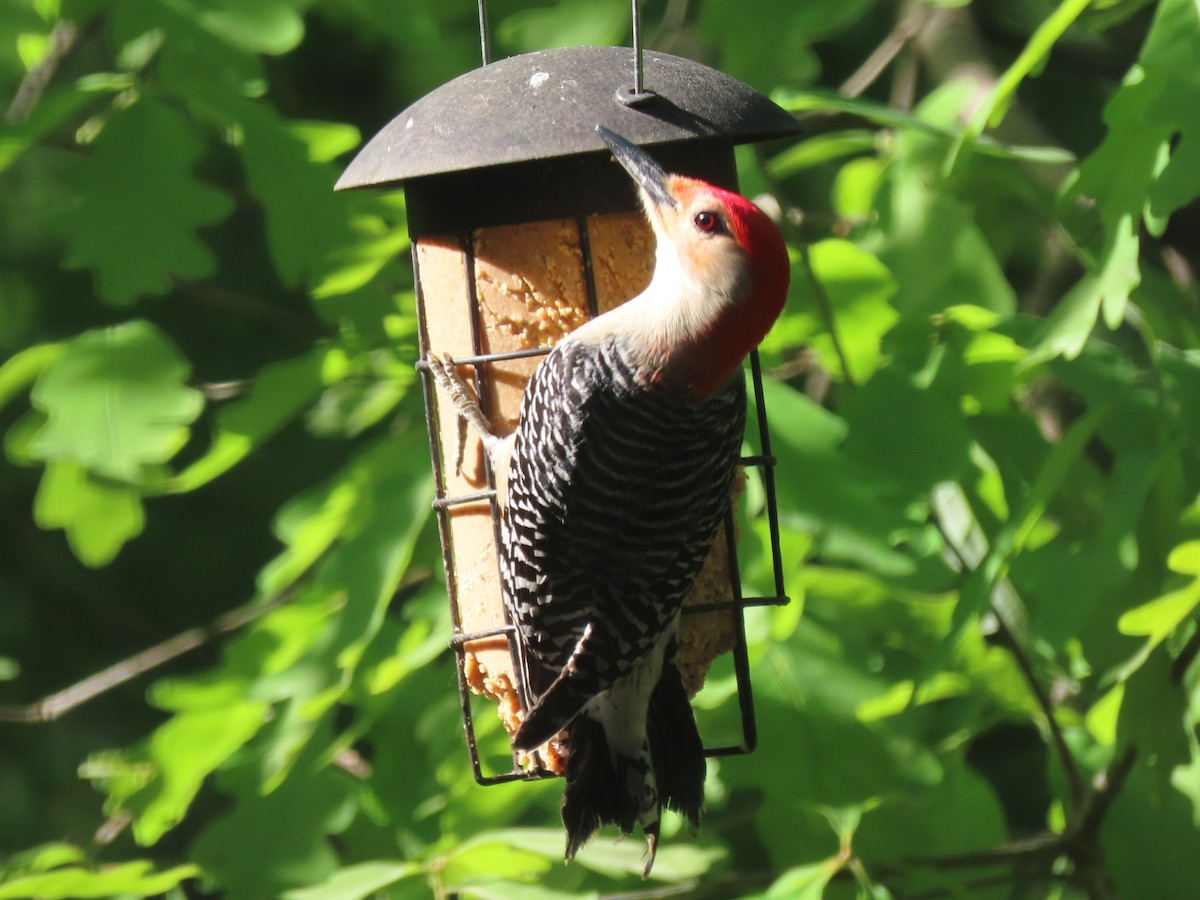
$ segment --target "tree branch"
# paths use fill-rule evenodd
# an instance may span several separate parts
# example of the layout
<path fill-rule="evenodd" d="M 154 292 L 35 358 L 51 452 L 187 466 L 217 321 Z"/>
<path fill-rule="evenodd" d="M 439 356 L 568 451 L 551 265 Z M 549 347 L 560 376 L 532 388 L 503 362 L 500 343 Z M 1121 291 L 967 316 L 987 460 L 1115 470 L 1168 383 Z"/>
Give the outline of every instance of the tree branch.
<path fill-rule="evenodd" d="M 896 58 L 920 33 L 932 18 L 942 12 L 922 2 L 909 6 L 886 37 L 852 75 L 843 82 L 838 91 L 844 96 L 852 98 L 859 96 L 872 85 Z"/>
<path fill-rule="evenodd" d="M 846 385 L 852 389 L 857 386 L 851 370 L 846 352 L 839 335 L 832 303 L 823 285 L 813 269 L 808 244 L 798 243 L 806 274 L 832 342 L 834 349 L 842 368 Z"/>
<path fill-rule="evenodd" d="M 16 723 L 37 724 L 52 722 L 79 706 L 222 635 L 238 630 L 276 608 L 289 602 L 297 596 L 301 588 L 294 586 L 259 605 L 240 607 L 220 615 L 209 624 L 192 628 L 123 660 L 62 690 L 27 705 L 0 705 L 0 723 Z"/>
<path fill-rule="evenodd" d="M 171 280 L 174 287 L 186 296 L 208 306 L 264 322 L 282 330 L 310 340 L 333 336 L 337 332 L 333 327 L 314 319 L 307 318 L 264 302 L 254 297 L 218 288 L 211 285 L 174 275 Z"/>
<path fill-rule="evenodd" d="M 54 28 L 49 36 L 49 49 L 44 60 L 27 71 L 4 115 L 7 122 L 14 123 L 24 120 L 36 105 L 55 74 L 59 65 L 75 44 L 79 33 L 77 27 L 69 21 L 60 21 Z"/>
<path fill-rule="evenodd" d="M 1042 711 L 1057 756 L 1066 778 L 1073 810 L 1079 811 L 1085 796 L 1084 779 L 1066 741 L 1065 736 L 1055 714 L 1052 701 L 1037 675 L 1031 658 L 1025 649 L 1001 605 L 992 601 L 989 605 L 997 623 L 999 635 L 1005 647 L 1009 650 Z M 966 577 L 974 572 L 975 566 L 949 534 L 940 516 L 935 512 L 932 519 L 946 546 L 958 562 L 961 571 Z M 1009 586 L 1015 598 L 1017 592 Z"/>

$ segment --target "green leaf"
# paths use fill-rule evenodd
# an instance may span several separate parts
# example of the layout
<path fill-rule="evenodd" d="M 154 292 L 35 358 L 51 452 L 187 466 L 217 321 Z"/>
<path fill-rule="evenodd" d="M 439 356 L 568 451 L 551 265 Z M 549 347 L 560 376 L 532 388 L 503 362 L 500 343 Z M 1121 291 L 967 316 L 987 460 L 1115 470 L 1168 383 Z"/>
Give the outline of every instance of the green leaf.
<path fill-rule="evenodd" d="M 767 166 L 768 170 L 774 177 L 783 178 L 843 157 L 872 151 L 876 145 L 876 137 L 873 132 L 862 130 L 837 132 L 811 137 L 774 157 Z"/>
<path fill-rule="evenodd" d="M 45 370 L 63 354 L 66 345 L 58 343 L 34 345 L 25 349 L 12 356 L 0 366 L 0 409 L 8 404 L 20 391 L 40 377 Z"/>
<path fill-rule="evenodd" d="M 43 872 L 74 863 L 83 863 L 86 859 L 86 853 L 80 847 L 64 842 L 51 842 L 30 849 L 7 858 L 0 866 L 0 871 L 7 875 L 18 871 L 29 872 Z"/>
<path fill-rule="evenodd" d="M 423 873 L 422 865 L 414 862 L 365 862 L 338 870 L 323 882 L 309 887 L 286 891 L 282 896 L 284 900 L 362 900 L 373 895 L 377 892 L 398 882 Z"/>
<path fill-rule="evenodd" d="M 91 268 L 95 271 L 98 297 L 107 302 L 126 306 L 142 296 L 166 293 L 173 277 L 204 278 L 215 270 L 214 257 L 196 233 L 199 228 L 218 223 L 228 216 L 233 206 L 228 196 L 196 179 L 192 173 L 205 148 L 189 122 L 170 108 L 154 100 L 144 99 L 113 114 L 94 143 L 92 155 L 72 174 L 79 205 L 58 222 L 70 245 L 64 264 L 72 268 Z"/>
<path fill-rule="evenodd" d="M 969 624 L 987 609 L 997 587 L 1006 576 L 1014 558 L 1022 552 L 1045 512 L 1049 503 L 1097 430 L 1112 411 L 1115 400 L 1091 409 L 1073 424 L 1045 460 L 1022 506 L 994 538 L 983 561 L 971 574 L 963 588 L 959 602 L 955 608 L 950 630 L 923 662 L 917 690 L 922 692 L 930 680 L 945 664 L 951 650 L 959 643 Z"/>
<path fill-rule="evenodd" d="M 241 701 L 179 713 L 155 731 L 147 746 L 147 756 L 157 767 L 160 776 L 149 784 L 147 791 L 135 797 L 136 810 L 133 825 L 134 837 L 144 846 L 152 845 L 183 820 L 204 779 L 216 768 L 223 763 L 262 727 L 268 707 L 265 703 Z"/>
<path fill-rule="evenodd" d="M 847 241 L 829 238 L 808 248 L 807 258 L 812 269 L 797 273 L 786 312 L 762 345 L 765 350 L 777 350 L 809 343 L 820 353 L 821 364 L 836 377 L 854 383 L 868 378 L 880 364 L 882 356 L 881 339 L 898 319 L 900 314 L 888 303 L 897 288 L 891 274 L 878 259 Z"/>
<path fill-rule="evenodd" d="M 890 106 L 860 97 L 852 98 L 828 91 L 780 89 L 772 92 L 772 99 L 788 111 L 800 113 L 816 111 L 845 113 L 858 116 L 883 127 L 899 130 L 911 130 L 953 141 L 961 140 L 963 129 L 898 110 Z M 1059 147 L 1020 146 L 1001 143 L 982 135 L 974 146 L 980 155 L 1045 164 L 1069 164 L 1075 161 L 1075 156 L 1069 151 Z"/>
<path fill-rule="evenodd" d="M 956 144 L 947 160 L 946 171 L 951 171 L 958 164 L 963 151 L 971 149 L 971 142 L 980 136 L 986 127 L 995 127 L 1000 124 L 1021 82 L 1039 68 L 1067 29 L 1084 11 L 1092 0 L 1061 0 L 1060 5 L 1038 28 L 1017 58 L 1001 76 L 989 95 L 975 110 L 961 141 Z"/>
<path fill-rule="evenodd" d="M 104 900 L 117 896 L 140 897 L 158 897 L 185 881 L 199 876 L 199 868 L 190 864 L 156 872 L 152 861 L 137 861 L 117 864 L 99 869 L 70 866 L 55 869 L 51 871 L 14 877 L 0 884 L 0 900 Z"/>
<path fill-rule="evenodd" d="M 322 276 L 312 289 L 313 299 L 320 300 L 350 294 L 364 287 L 387 265 L 395 261 L 409 245 L 410 241 L 406 226 L 403 222 L 388 226 L 373 217 L 365 217 L 353 223 L 357 231 L 363 232 L 347 244 L 330 250 Z"/>
<path fill-rule="evenodd" d="M 1190 730 L 1183 727 L 1187 704 L 1187 693 L 1172 676 L 1171 656 L 1161 648 L 1149 655 L 1144 664 L 1124 682 L 1125 691 L 1118 716 L 1116 741 L 1118 746 L 1132 746 L 1137 748 L 1144 764 L 1151 768 L 1164 787 L 1175 767 L 1189 763 L 1191 753 Z"/>
<path fill-rule="evenodd" d="M 1167 563 L 1168 567 L 1178 573 L 1186 575 L 1200 576 L 1200 541 L 1189 541 L 1175 547 L 1168 556 Z"/>
<path fill-rule="evenodd" d="M 889 482 L 895 494 L 918 502 L 939 482 L 957 480 L 969 467 L 968 451 L 970 442 L 954 372 L 942 366 L 931 380 L 926 372 L 912 374 L 901 371 L 896 365 L 879 369 L 861 388 L 845 398 L 843 412 L 852 425 L 844 449 L 849 456 L 878 472 Z"/>
<path fill-rule="evenodd" d="M 233 45 L 252 53 L 275 55 L 287 53 L 300 43 L 304 33 L 303 19 L 296 8 L 303 3 L 277 0 L 217 0 L 212 7 L 201 11 L 197 19 L 208 30 Z"/>
<path fill-rule="evenodd" d="M 839 216 L 845 219 L 858 220 L 867 218 L 871 211 L 884 174 L 884 164 L 876 157 L 864 157 L 849 161 L 839 169 L 832 191 L 832 205 Z"/>
<path fill-rule="evenodd" d="M 897 292 L 891 303 L 903 316 L 932 315 L 967 303 L 1007 315 L 1016 310 L 1016 296 L 975 208 L 984 198 L 972 202 L 956 190 L 957 185 L 944 179 L 937 170 L 931 150 L 942 147 L 922 133 L 911 130 L 902 134 L 896 145 L 886 182 L 879 192 L 880 242 L 872 247 L 896 279 Z M 968 82 L 952 82 L 937 89 L 922 101 L 916 112 L 926 121 L 943 124 L 954 122 L 975 88 Z"/>
<path fill-rule="evenodd" d="M 1102 144 L 1083 163 L 1063 199 L 1067 205 L 1094 204 L 1101 228 L 1087 217 L 1074 228 L 1077 233 L 1096 236 L 1085 243 L 1095 263 L 1057 309 L 1032 357 L 1034 362 L 1060 354 L 1070 357 L 1077 355 L 1101 311 L 1107 328 L 1115 329 L 1122 320 L 1130 293 L 1139 283 L 1139 230 L 1143 221 L 1151 234 L 1161 234 L 1170 215 L 1200 194 L 1200 75 L 1194 62 L 1200 55 L 1200 13 L 1191 0 L 1162 0 L 1138 61 L 1103 111 L 1108 132 Z"/>
<path fill-rule="evenodd" d="M 557 860 L 533 850 L 523 848 L 519 843 L 492 836 L 486 832 L 452 851 L 446 859 L 443 877 L 448 885 L 468 884 L 475 880 L 495 878 L 506 878 L 532 881 L 539 880 Z"/>
<path fill-rule="evenodd" d="M 838 558 L 854 558 L 874 569 L 895 573 L 910 570 L 912 563 L 893 548 L 893 534 L 910 524 L 896 508 L 880 499 L 883 475 L 866 469 L 840 451 L 848 430 L 846 421 L 823 409 L 802 394 L 768 379 L 764 381 L 766 404 L 769 409 L 773 447 L 780 461 L 775 474 L 781 514 L 790 527 L 818 535 L 820 551 Z"/>
<path fill-rule="evenodd" d="M 0 121 L 0 173 L 6 171 L 32 147 L 37 146 L 38 141 L 79 113 L 86 104 L 94 98 L 85 90 L 69 87 L 65 88 L 51 88 L 32 109 L 27 117 L 20 121 Z"/>
<path fill-rule="evenodd" d="M 233 467 L 300 413 L 318 394 L 323 386 L 345 376 L 345 353 L 339 348 L 318 347 L 307 354 L 267 366 L 255 377 L 249 396 L 223 406 L 218 410 L 216 432 L 211 445 L 203 456 L 191 463 L 168 482 L 167 489 L 172 492 L 189 492 L 218 477 Z"/>
<path fill-rule="evenodd" d="M 499 34 L 501 40 L 519 52 L 523 52 L 581 45 L 608 45 L 620 42 L 628 27 L 627 11 L 613 4 L 599 4 L 586 0 L 564 0 L 550 7 L 526 9 L 507 16 L 500 25 Z"/>
<path fill-rule="evenodd" d="M 189 434 L 188 425 L 198 416 L 204 401 L 199 392 L 185 385 L 191 368 L 170 340 L 147 321 L 135 320 L 121 325 L 87 333 L 69 342 L 62 353 L 41 374 L 32 392 L 32 403 L 49 418 L 30 444 L 30 453 L 40 458 L 74 463 L 97 474 L 132 483 L 145 482 L 149 468 L 167 462 L 185 443 Z"/>
<path fill-rule="evenodd" d="M 318 163 L 332 162 L 338 157 L 358 147 L 362 139 L 358 129 L 345 123 L 310 120 L 293 120 L 290 124 L 290 131 L 307 146 L 310 159 Z"/>
<path fill-rule="evenodd" d="M 298 132 L 267 107 L 245 105 L 239 116 L 243 137 L 241 149 L 250 189 L 263 203 L 271 255 L 281 279 L 292 288 L 319 281 L 329 264 L 328 258 L 334 250 L 353 246 L 356 237 L 350 229 L 347 212 L 354 200 L 346 194 L 335 194 L 332 189 L 337 176 L 330 167 L 315 162 L 313 149 L 305 139 L 313 133 L 307 124 Z"/>
<path fill-rule="evenodd" d="M 227 1 L 201 4 L 187 2 L 145 3 L 140 0 L 114 0 L 106 20 L 113 44 L 122 48 L 122 63 L 133 69 L 156 50 L 155 83 L 161 85 L 167 94 L 186 99 L 190 107 L 209 113 L 239 102 L 248 95 L 262 94 L 264 69 L 257 52 L 268 52 L 294 40 L 297 36 L 287 0 L 250 0 L 245 4 Z M 253 34 L 255 28 L 266 25 L 261 35 Z"/>
<path fill-rule="evenodd" d="M 1200 578 L 1196 578 L 1184 587 L 1170 591 L 1122 614 L 1117 623 L 1118 629 L 1122 634 L 1147 637 L 1150 648 L 1156 646 L 1186 620 L 1200 603 Z M 1176 547 L 1168 558 L 1168 565 L 1176 571 L 1185 574 L 1200 575 L 1200 541 L 1191 541 Z"/>
<path fill-rule="evenodd" d="M 821 862 L 792 868 L 777 878 L 763 896 L 764 900 L 821 900 L 830 881 L 842 868 L 843 862 L 835 857 Z"/>
<path fill-rule="evenodd" d="M 212 820 L 192 845 L 192 857 L 204 870 L 207 890 L 220 889 L 221 896 L 233 900 L 252 900 L 281 896 L 285 890 L 330 880 L 338 868 L 338 857 L 328 838 L 346 830 L 355 815 L 354 791 L 346 774 L 325 768 L 315 768 L 312 752 L 303 760 L 304 775 L 289 780 L 267 795 L 258 791 L 258 773 L 248 768 L 233 769 L 219 779 L 220 786 L 238 800 L 225 813 Z"/>
<path fill-rule="evenodd" d="M 85 469 L 69 461 L 49 461 L 46 466 L 35 500 L 34 518 L 39 527 L 49 530 L 60 528 L 65 531 L 70 547 L 80 561 L 92 568 L 105 566 L 114 559 L 125 543 L 141 534 L 144 526 L 144 516 L 140 494 L 136 489 L 92 478 Z"/>
<path fill-rule="evenodd" d="M 1119 714 L 1123 704 L 1125 685 L 1123 681 L 1113 687 L 1091 706 L 1086 716 L 1085 723 L 1089 732 L 1099 744 L 1108 747 L 1115 746 L 1117 738 Z"/>

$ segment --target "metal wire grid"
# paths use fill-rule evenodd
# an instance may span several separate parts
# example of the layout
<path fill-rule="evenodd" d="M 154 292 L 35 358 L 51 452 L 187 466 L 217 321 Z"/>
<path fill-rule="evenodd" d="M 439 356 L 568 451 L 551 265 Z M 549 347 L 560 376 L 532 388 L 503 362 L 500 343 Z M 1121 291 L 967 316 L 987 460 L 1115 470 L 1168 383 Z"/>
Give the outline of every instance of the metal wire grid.
<path fill-rule="evenodd" d="M 419 360 L 436 491 L 433 507 L 437 516 L 454 633 L 449 645 L 455 650 L 459 694 L 467 745 L 475 780 L 484 785 L 557 776 L 543 769 L 522 769 L 514 753 L 510 772 L 487 776 L 482 769 L 470 704 L 471 693 L 465 674 L 465 646 L 472 641 L 501 636 L 506 637 L 522 712 L 528 710 L 531 701 L 523 677 L 523 652 L 508 614 L 504 610 L 505 626 L 469 634 L 463 632 L 453 557 L 450 511 L 455 506 L 483 502 L 489 502 L 495 547 L 499 548 L 499 513 L 493 470 L 485 455 L 486 489 L 448 497 L 435 406 L 435 388 L 427 365 L 430 349 L 426 323 L 426 300 L 421 282 L 417 243 L 413 243 L 412 254 L 418 309 Z M 761 364 L 756 350 L 749 355 L 761 454 L 741 457 L 741 465 L 760 468 L 766 499 L 775 594 L 770 596 L 743 596 L 732 509 L 727 515 L 724 529 L 732 600 L 684 607 L 683 615 L 735 609 L 733 658 L 742 731 L 742 743 L 705 748 L 705 756 L 714 757 L 751 753 L 758 743 L 743 614 L 747 607 L 784 605 L 790 602 L 784 588 L 774 470 L 776 460 L 771 451 L 762 382 Z M 486 382 L 488 363 L 547 355 L 550 347 L 498 353 L 483 353 L 479 330 L 479 307 L 476 283 L 474 243 L 469 230 L 458 235 L 467 283 L 472 355 L 452 359 L 452 364 L 474 366 L 476 392 L 484 415 L 488 417 Z M 598 315 L 587 218 L 577 218 L 589 316 Z"/>

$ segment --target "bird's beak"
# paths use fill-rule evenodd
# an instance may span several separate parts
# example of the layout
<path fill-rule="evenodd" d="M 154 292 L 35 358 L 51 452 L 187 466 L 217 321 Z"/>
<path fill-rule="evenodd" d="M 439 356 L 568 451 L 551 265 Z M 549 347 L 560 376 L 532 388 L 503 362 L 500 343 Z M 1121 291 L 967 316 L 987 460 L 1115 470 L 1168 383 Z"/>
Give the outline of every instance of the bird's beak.
<path fill-rule="evenodd" d="M 648 201 L 647 206 L 677 208 L 679 204 L 666 188 L 667 174 L 645 151 L 603 126 L 597 125 L 596 130 L 608 145 L 614 157 L 626 170 L 640 188 L 643 195 Z"/>

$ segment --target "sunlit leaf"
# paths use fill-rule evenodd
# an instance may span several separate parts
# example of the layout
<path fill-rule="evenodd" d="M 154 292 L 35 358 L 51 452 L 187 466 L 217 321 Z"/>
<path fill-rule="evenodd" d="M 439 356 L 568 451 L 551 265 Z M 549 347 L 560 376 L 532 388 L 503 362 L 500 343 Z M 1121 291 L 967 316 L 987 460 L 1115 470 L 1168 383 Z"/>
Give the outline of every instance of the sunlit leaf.
<path fill-rule="evenodd" d="M 61 356 L 65 349 L 64 344 L 42 344 L 27 348 L 11 357 L 0 366 L 0 408 L 6 405 L 22 390 L 32 383 L 43 373 L 45 369 Z"/>
<path fill-rule="evenodd" d="M 825 888 L 833 877 L 842 867 L 842 862 L 836 858 L 818 863 L 794 868 L 779 877 L 763 896 L 767 900 L 778 898 L 790 900 L 820 900 L 824 895 Z"/>
<path fill-rule="evenodd" d="M 128 482 L 139 482 L 149 466 L 167 462 L 188 439 L 188 425 L 198 416 L 203 403 L 200 393 L 186 384 L 191 366 L 161 331 L 145 321 L 135 320 L 126 324 L 88 333 L 71 341 L 60 355 L 41 374 L 31 394 L 34 405 L 49 416 L 45 425 L 32 441 L 29 452 L 44 459 L 71 462 L 101 475 Z"/>
<path fill-rule="evenodd" d="M 351 199 L 331 191 L 337 174 L 332 168 L 312 165 L 312 151 L 305 137 L 312 136 L 310 131 L 294 132 L 286 122 L 265 108 L 246 106 L 240 116 L 244 136 L 241 148 L 250 188 L 264 204 L 268 242 L 275 265 L 283 282 L 294 287 L 317 281 L 328 266 L 327 259 L 333 250 L 353 245 L 347 214 Z"/>
<path fill-rule="evenodd" d="M 1183 588 L 1170 592 L 1123 614 L 1118 622 L 1118 628 L 1124 634 L 1148 637 L 1155 644 L 1159 643 L 1190 615 L 1200 603 L 1200 579 Z"/>
<path fill-rule="evenodd" d="M 60 219 L 59 226 L 70 242 L 65 264 L 73 268 L 90 268 L 95 272 L 98 296 L 108 302 L 125 306 L 142 296 L 166 293 L 173 277 L 202 278 L 213 273 L 215 259 L 197 230 L 224 220 L 233 207 L 228 195 L 195 178 L 194 169 L 205 149 L 192 124 L 169 107 L 154 100 L 144 99 L 113 114 L 92 146 L 91 156 L 73 173 L 79 206 Z"/>
<path fill-rule="evenodd" d="M 209 450 L 170 480 L 168 489 L 180 492 L 193 490 L 229 470 L 301 411 L 317 394 L 323 385 L 344 375 L 344 356 L 340 350 L 319 348 L 308 354 L 268 366 L 256 376 L 249 396 L 222 406 L 217 414 L 217 429 Z"/>
<path fill-rule="evenodd" d="M 1129 294 L 1141 279 L 1138 263 L 1139 231 L 1143 222 L 1152 233 L 1160 234 L 1170 214 L 1200 194 L 1200 156 L 1200 80 L 1194 62 L 1200 52 L 1200 16 L 1191 0 L 1163 0 L 1139 59 L 1105 109 L 1104 119 L 1109 131 L 1102 145 L 1083 162 L 1065 198 L 1068 204 L 1094 204 L 1102 227 L 1098 234 L 1090 221 L 1078 227 L 1089 235 L 1085 242 L 1096 261 L 1052 317 L 1034 359 L 1048 358 L 1060 353 L 1070 357 L 1079 353 L 1099 314 L 1111 330 L 1121 323 Z"/>
<path fill-rule="evenodd" d="M 900 316 L 888 302 L 895 292 L 895 282 L 887 268 L 876 258 L 847 241 L 826 239 L 812 246 L 806 256 L 811 272 L 803 264 L 795 276 L 787 311 L 762 346 L 767 350 L 809 343 L 819 351 L 822 365 L 837 377 L 852 381 L 863 381 L 879 366 L 882 357 L 881 339 Z"/>
<path fill-rule="evenodd" d="M 304 32 L 303 22 L 297 7 L 303 3 L 277 0 L 224 0 L 202 11 L 198 17 L 207 29 L 234 45 L 253 52 L 279 55 L 288 52 L 300 42 Z"/>
<path fill-rule="evenodd" d="M 0 900 L 104 900 L 117 896 L 134 897 L 158 897 L 185 881 L 199 876 L 199 869 L 193 864 L 157 871 L 151 861 L 138 861 L 97 869 L 69 866 L 42 873 L 13 877 L 0 884 Z"/>
<path fill-rule="evenodd" d="M 283 894 L 283 900 L 358 900 L 374 896 L 376 892 L 397 882 L 421 874 L 422 866 L 413 862 L 364 862 L 338 871 L 324 881 L 309 887 L 291 890 Z"/>
<path fill-rule="evenodd" d="M 154 733 L 148 745 L 148 757 L 156 762 L 161 775 L 149 785 L 148 793 L 135 798 L 139 811 L 133 823 L 134 835 L 142 845 L 152 844 L 181 821 L 202 783 L 216 767 L 225 761 L 262 727 L 267 708 L 264 703 L 242 702 L 177 714 Z"/>
<path fill-rule="evenodd" d="M 100 481 L 91 477 L 85 469 L 69 461 L 49 461 L 46 466 L 35 501 L 34 518 L 40 528 L 64 530 L 72 550 L 82 563 L 90 567 L 101 567 L 112 561 L 126 542 L 138 536 L 144 527 L 144 514 L 140 495 L 136 490 L 118 483 Z"/>
<path fill-rule="evenodd" d="M 500 37 L 506 43 L 522 52 L 580 45 L 605 45 L 618 42 L 628 30 L 628 13 L 616 5 L 592 3 L 587 0 L 566 0 L 551 7 L 536 7 L 520 11 L 506 17 L 500 26 Z"/>

